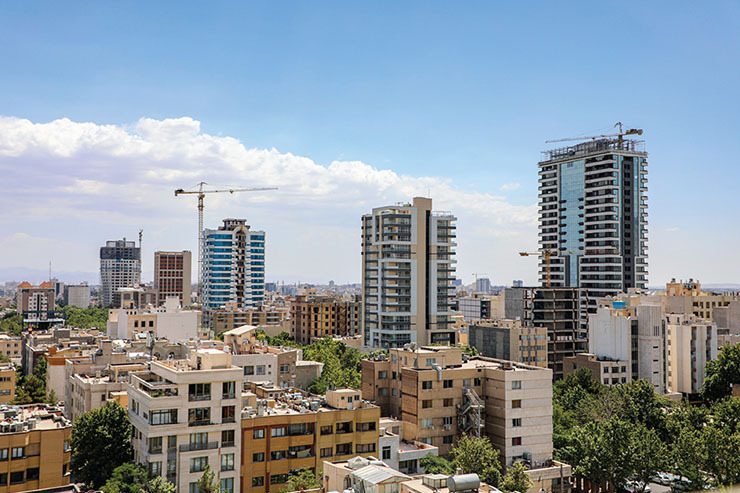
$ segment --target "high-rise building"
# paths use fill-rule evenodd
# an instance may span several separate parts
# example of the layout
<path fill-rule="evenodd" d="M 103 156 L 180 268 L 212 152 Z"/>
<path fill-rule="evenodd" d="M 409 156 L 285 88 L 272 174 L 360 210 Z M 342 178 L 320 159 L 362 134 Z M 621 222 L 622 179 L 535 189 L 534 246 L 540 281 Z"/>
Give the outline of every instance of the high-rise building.
<path fill-rule="evenodd" d="M 162 306 L 168 297 L 176 296 L 179 298 L 181 306 L 184 307 L 191 305 L 191 283 L 192 255 L 190 251 L 173 252 L 163 251 L 158 251 L 154 253 L 154 289 L 157 293 L 157 304 Z"/>
<path fill-rule="evenodd" d="M 24 324 L 32 325 L 40 329 L 47 328 L 56 323 L 62 322 L 64 320 L 59 317 L 56 311 L 55 298 L 55 289 L 53 284 L 47 281 L 43 282 L 38 286 L 33 286 L 29 282 L 25 281 L 18 285 L 17 292 L 17 312 L 22 316 Z"/>
<path fill-rule="evenodd" d="M 599 139 L 571 146 L 545 151 L 539 165 L 539 232 L 540 252 L 549 254 L 549 271 L 551 287 L 580 287 L 581 325 L 585 326 L 588 313 L 594 313 L 597 307 L 597 299 L 623 292 L 632 287 L 645 288 L 647 278 L 647 154 L 644 150 L 644 142 L 620 138 Z M 548 276 L 548 259 L 541 255 L 539 278 L 544 282 Z"/>
<path fill-rule="evenodd" d="M 265 231 L 252 231 L 244 219 L 223 219 L 223 225 L 216 229 L 204 229 L 202 288 L 202 305 L 205 310 L 212 310 L 223 306 L 234 301 L 239 308 L 260 306 L 264 302 L 265 294 Z"/>
<path fill-rule="evenodd" d="M 490 293 L 491 287 L 490 279 L 485 277 L 480 277 L 475 279 L 475 293 Z"/>
<path fill-rule="evenodd" d="M 452 322 L 455 270 L 455 217 L 449 212 L 432 212 L 432 199 L 415 197 L 411 203 L 376 208 L 362 217 L 362 250 L 363 272 L 361 324 L 366 344 L 375 347 L 400 347 L 408 343 L 456 343 L 457 335 Z"/>
<path fill-rule="evenodd" d="M 102 289 L 102 302 L 105 307 L 112 305 L 114 301 L 114 296 L 119 288 L 141 284 L 141 251 L 134 241 L 128 241 L 124 238 L 121 240 L 107 241 L 105 246 L 100 248 L 100 270 Z"/>

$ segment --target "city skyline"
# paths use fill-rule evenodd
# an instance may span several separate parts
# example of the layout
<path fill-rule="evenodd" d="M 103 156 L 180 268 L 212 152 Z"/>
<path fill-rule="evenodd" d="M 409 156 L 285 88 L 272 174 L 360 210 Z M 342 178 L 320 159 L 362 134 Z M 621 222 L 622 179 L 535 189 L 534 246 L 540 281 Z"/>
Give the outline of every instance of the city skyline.
<path fill-rule="evenodd" d="M 671 278 L 698 278 L 706 285 L 740 280 L 740 266 L 728 261 L 738 234 L 731 213 L 739 170 L 728 162 L 738 125 L 733 116 L 733 88 L 738 80 L 735 22 L 740 16 L 736 5 L 721 1 L 710 8 L 663 3 L 631 9 L 629 5 L 559 8 L 544 3 L 530 6 L 396 6 L 392 17 L 364 7 L 318 8 L 224 4 L 219 11 L 158 22 L 170 14 L 165 6 L 146 6 L 136 12 L 104 6 L 33 9 L 7 4 L 0 7 L 3 28 L 15 42 L 0 48 L 9 76 L 0 81 L 4 102 L 0 122 L 0 170 L 4 177 L 0 274 L 16 266 L 46 273 L 50 261 L 58 278 L 69 272 L 97 273 L 95 249 L 108 238 L 134 238 L 143 227 L 143 271 L 150 281 L 154 250 L 197 250 L 195 199 L 172 194 L 203 180 L 216 185 L 279 186 L 277 193 L 206 198 L 206 227 L 214 227 L 227 217 L 242 217 L 268 235 L 267 281 L 361 282 L 359 219 L 366 210 L 420 196 L 432 196 L 436 206 L 458 216 L 458 275 L 468 284 L 481 271 L 495 284 L 536 283 L 537 259 L 518 257 L 517 251 L 531 251 L 537 244 L 537 164 L 546 139 L 609 133 L 617 120 L 642 129 L 651 160 L 648 286 L 660 286 Z M 608 15 L 621 27 L 619 39 L 599 35 L 598 20 Z M 625 77 L 602 77 L 619 58 Z M 249 29 L 233 29 L 237 18 L 245 19 Z M 701 172 L 710 162 L 720 174 Z"/>

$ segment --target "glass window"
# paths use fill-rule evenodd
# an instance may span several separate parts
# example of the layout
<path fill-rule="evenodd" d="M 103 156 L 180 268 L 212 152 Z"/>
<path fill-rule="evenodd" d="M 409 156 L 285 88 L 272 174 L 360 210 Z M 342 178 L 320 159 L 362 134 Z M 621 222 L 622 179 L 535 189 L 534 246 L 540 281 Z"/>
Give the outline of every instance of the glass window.
<path fill-rule="evenodd" d="M 432 400 L 423 400 L 422 403 L 422 408 L 424 409 L 431 408 L 432 406 Z"/>
<path fill-rule="evenodd" d="M 25 447 L 16 447 L 12 448 L 12 458 L 21 458 L 25 456 Z"/>
<path fill-rule="evenodd" d="M 221 480 L 220 485 L 220 492 L 223 493 L 233 493 L 234 489 L 234 479 L 232 478 L 225 478 Z"/>
<path fill-rule="evenodd" d="M 25 471 L 17 471 L 15 472 L 11 472 L 10 475 L 10 482 L 11 484 L 15 484 L 24 482 L 24 477 Z"/>
<path fill-rule="evenodd" d="M 193 401 L 210 400 L 211 388 L 211 383 L 199 383 L 197 384 L 189 384 L 189 401 Z"/>
<path fill-rule="evenodd" d="M 149 454 L 158 454 L 162 452 L 162 437 L 153 437 L 149 438 Z"/>
<path fill-rule="evenodd" d="M 9 456 L 9 449 L 5 448 L 7 449 L 0 449 L 0 460 L 7 460 Z"/>
<path fill-rule="evenodd" d="M 321 458 L 330 457 L 333 455 L 332 452 L 333 451 L 332 447 L 329 447 L 325 448 L 321 448 L 320 451 L 320 456 Z"/>
<path fill-rule="evenodd" d="M 229 447 L 234 445 L 235 431 L 233 430 L 222 430 L 221 435 L 222 447 Z"/>
<path fill-rule="evenodd" d="M 255 373 L 254 366 L 245 366 L 244 369 L 244 375 L 254 375 Z"/>
<path fill-rule="evenodd" d="M 190 459 L 190 471 L 191 473 L 203 471 L 208 464 L 208 456 L 203 456 L 201 457 L 194 457 Z"/>
<path fill-rule="evenodd" d="M 452 380 L 444 380 L 443 383 L 443 388 L 452 388 L 454 385 L 454 381 Z"/>
<path fill-rule="evenodd" d="M 6 473 L 0 473 L 0 485 L 3 486 L 7 485 L 8 483 L 8 474 Z"/>
<path fill-rule="evenodd" d="M 522 441 L 521 437 L 513 437 L 512 440 L 512 446 L 517 446 L 521 445 Z"/>
<path fill-rule="evenodd" d="M 382 450 L 382 460 L 389 460 L 391 457 L 391 447 L 389 446 L 384 446 Z"/>
<path fill-rule="evenodd" d="M 210 415 L 211 408 L 192 408 L 188 410 L 188 426 L 198 426 L 207 425 L 211 424 Z"/>
<path fill-rule="evenodd" d="M 282 484 L 287 482 L 288 478 L 288 474 L 278 474 L 274 475 L 270 475 L 270 484 Z"/>
<path fill-rule="evenodd" d="M 512 426 L 514 427 L 518 427 L 522 426 L 522 422 L 521 418 L 513 418 L 512 421 Z"/>
<path fill-rule="evenodd" d="M 443 436 L 443 444 L 452 444 L 454 440 L 454 435 L 447 435 Z"/>
<path fill-rule="evenodd" d="M 422 384 L 422 389 L 425 390 L 431 390 L 433 386 L 432 383 L 432 381 L 423 381 Z"/>
<path fill-rule="evenodd" d="M 162 462 L 160 461 L 156 461 L 154 462 L 149 462 L 148 465 L 148 472 L 150 477 L 161 476 L 162 474 Z"/>
<path fill-rule="evenodd" d="M 173 435 L 169 436 L 168 437 L 168 450 L 172 451 L 176 449 L 177 445 L 177 436 Z"/>
<path fill-rule="evenodd" d="M 256 429 L 254 430 L 253 431 L 253 439 L 261 439 L 265 438 L 265 430 L 263 429 Z"/>
<path fill-rule="evenodd" d="M 223 382 L 222 387 L 222 399 L 231 399 L 235 398 L 236 392 L 236 382 L 232 381 L 230 382 Z"/>
<path fill-rule="evenodd" d="M 271 429 L 271 437 L 279 437 L 286 436 L 287 434 L 287 428 L 285 427 L 276 427 Z"/>
<path fill-rule="evenodd" d="M 221 454 L 221 471 L 230 471 L 234 470 L 234 456 L 233 452 L 228 454 Z"/>
<path fill-rule="evenodd" d="M 288 454 L 287 450 L 278 450 L 276 451 L 271 451 L 271 460 L 273 461 L 286 459 Z"/>
<path fill-rule="evenodd" d="M 253 456 L 253 462 L 264 462 L 265 458 L 265 456 L 264 452 L 260 452 L 258 453 L 254 453 Z"/>
<path fill-rule="evenodd" d="M 265 365 L 259 365 L 257 366 L 256 367 L 256 375 L 265 375 Z"/>
<path fill-rule="evenodd" d="M 257 477 L 253 477 L 252 480 L 252 487 L 264 486 L 264 476 L 261 476 Z"/>
<path fill-rule="evenodd" d="M 515 390 L 517 389 L 521 389 L 522 388 L 521 383 L 523 383 L 519 380 L 515 380 L 511 382 L 511 388 Z"/>
<path fill-rule="evenodd" d="M 222 423 L 235 423 L 235 406 L 222 406 Z"/>
<path fill-rule="evenodd" d="M 512 408 L 521 408 L 521 400 L 519 399 L 515 400 L 512 400 Z"/>
<path fill-rule="evenodd" d="M 177 424 L 177 409 L 167 409 L 165 410 L 151 410 L 149 414 L 149 421 L 151 425 L 158 425 Z"/>

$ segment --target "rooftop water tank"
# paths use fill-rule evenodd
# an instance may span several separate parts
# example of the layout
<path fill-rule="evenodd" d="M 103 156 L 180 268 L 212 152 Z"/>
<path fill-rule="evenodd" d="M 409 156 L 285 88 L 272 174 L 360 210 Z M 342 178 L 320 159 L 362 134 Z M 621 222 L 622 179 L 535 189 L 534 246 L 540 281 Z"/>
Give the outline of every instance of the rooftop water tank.
<path fill-rule="evenodd" d="M 467 474 L 452 476 L 447 479 L 447 487 L 450 492 L 460 492 L 477 491 L 480 486 L 480 480 L 477 474 Z"/>

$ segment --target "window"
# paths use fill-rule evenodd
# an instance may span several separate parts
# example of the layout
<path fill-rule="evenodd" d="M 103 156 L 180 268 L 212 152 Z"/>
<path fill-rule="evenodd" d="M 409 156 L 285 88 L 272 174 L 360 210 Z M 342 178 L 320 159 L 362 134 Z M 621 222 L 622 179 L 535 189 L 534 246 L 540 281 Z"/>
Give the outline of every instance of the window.
<path fill-rule="evenodd" d="M 425 390 L 431 390 L 433 386 L 433 382 L 431 381 L 423 381 L 422 384 L 422 389 Z"/>
<path fill-rule="evenodd" d="M 385 397 L 383 396 L 388 396 L 389 394 L 388 388 L 379 388 L 378 391 L 378 396 Z"/>
<path fill-rule="evenodd" d="M 290 373 L 290 365 L 288 364 L 281 364 L 279 370 L 281 375 L 285 375 Z"/>
<path fill-rule="evenodd" d="M 515 380 L 511 382 L 511 387 L 513 390 L 517 390 L 522 388 L 521 383 L 523 383 L 519 380 Z"/>
<path fill-rule="evenodd" d="M 517 408 L 521 408 L 521 400 L 519 399 L 515 400 L 512 400 L 512 408 L 516 409 Z"/>
<path fill-rule="evenodd" d="M 235 398 L 236 394 L 236 382 L 230 381 L 232 382 L 223 382 L 222 387 L 222 399 L 231 399 Z"/>
<path fill-rule="evenodd" d="M 453 423 L 453 419 L 455 419 L 451 416 L 447 416 L 442 418 L 442 424 L 445 425 L 451 426 Z"/>
<path fill-rule="evenodd" d="M 285 427 L 276 427 L 271 429 L 271 437 L 279 437 L 286 436 L 287 434 L 287 428 Z"/>
<path fill-rule="evenodd" d="M 432 418 L 423 418 L 422 421 L 422 428 L 432 429 L 433 427 L 433 422 Z"/>
<path fill-rule="evenodd" d="M 447 398 L 443 400 L 443 406 L 446 407 L 452 407 L 453 405 L 453 399 L 451 398 Z"/>
<path fill-rule="evenodd" d="M 220 486 L 220 492 L 223 493 L 233 493 L 234 489 L 234 478 L 223 478 L 225 479 L 221 479 Z"/>
<path fill-rule="evenodd" d="M 422 403 L 422 408 L 424 409 L 431 408 L 432 406 L 432 400 L 423 400 Z"/>
<path fill-rule="evenodd" d="M 162 470 L 162 462 L 160 461 L 157 461 L 153 462 L 148 462 L 148 472 L 150 477 L 161 476 Z"/>
<path fill-rule="evenodd" d="M 512 426 L 515 427 L 520 427 L 522 426 L 522 422 L 521 418 L 513 418 L 512 421 Z"/>
<path fill-rule="evenodd" d="M 471 386 L 471 379 L 467 378 L 469 379 L 463 379 L 463 388 L 467 388 Z"/>
<path fill-rule="evenodd" d="M 68 440 L 64 440 L 63 445 L 63 452 L 70 452 L 71 450 L 70 441 Z M 7 449 L 5 449 L 6 451 L 6 459 L 7 457 Z"/>
<path fill-rule="evenodd" d="M 364 422 L 362 423 L 358 423 L 357 426 L 357 431 L 361 432 L 374 431 L 376 430 L 376 423 L 374 422 Z"/>
<path fill-rule="evenodd" d="M 256 429 L 254 430 L 253 431 L 253 439 L 261 439 L 265 438 L 265 430 L 263 429 Z"/>
<path fill-rule="evenodd" d="M 149 454 L 158 454 L 162 452 L 162 437 L 151 437 L 153 438 L 149 438 Z"/>
<path fill-rule="evenodd" d="M 265 365 L 259 365 L 257 366 L 256 367 L 256 375 L 265 375 Z"/>
<path fill-rule="evenodd" d="M 246 376 L 255 374 L 255 371 L 254 366 L 245 366 L 244 369 L 244 375 Z"/>
<path fill-rule="evenodd" d="M 15 484 L 24 482 L 24 472 L 26 471 L 17 471 L 15 472 L 11 472 L 10 475 L 10 482 L 11 484 Z"/>
<path fill-rule="evenodd" d="M 426 366 L 431 366 L 435 364 L 436 362 L 436 358 L 426 358 Z"/>
<path fill-rule="evenodd" d="M 477 386 L 481 386 L 482 383 L 480 378 L 475 378 L 474 381 L 474 385 Z"/>
<path fill-rule="evenodd" d="M 16 447 L 12 448 L 12 458 L 21 458 L 25 456 L 25 447 Z"/>
<path fill-rule="evenodd" d="M 4 486 L 8 484 L 8 474 L 6 473 L 1 473 L 0 476 L 0 486 Z"/>
<path fill-rule="evenodd" d="M 258 452 L 260 453 L 255 453 L 254 452 L 252 461 L 255 462 L 264 462 L 265 458 L 265 453 L 263 452 Z"/>
<path fill-rule="evenodd" d="M 210 400 L 211 388 L 211 383 L 199 383 L 197 384 L 189 384 L 189 401 L 197 401 Z"/>
<path fill-rule="evenodd" d="M 39 468 L 37 467 L 35 468 L 30 468 L 26 470 L 26 480 L 29 481 L 38 480 L 39 478 Z"/>
<path fill-rule="evenodd" d="M 270 475 L 270 483 L 271 485 L 276 484 L 282 484 L 287 482 L 288 478 L 288 474 L 278 474 L 274 475 Z"/>
<path fill-rule="evenodd" d="M 452 444 L 454 440 L 454 435 L 447 435 L 443 436 L 443 444 Z"/>
<path fill-rule="evenodd" d="M 522 438 L 520 437 L 513 437 L 512 440 L 512 446 L 518 446 L 522 444 Z"/>
<path fill-rule="evenodd" d="M 189 411 L 188 422 L 188 426 L 196 426 L 209 425 L 211 424 L 210 415 L 211 408 L 190 408 Z"/>
<path fill-rule="evenodd" d="M 336 447 L 336 455 L 339 455 L 337 456 L 352 454 L 352 443 L 349 443 L 345 444 L 337 444 Z"/>
<path fill-rule="evenodd" d="M 329 425 L 325 426 L 321 426 L 320 429 L 320 435 L 328 435 L 333 433 L 333 427 L 332 425 Z"/>
<path fill-rule="evenodd" d="M 168 478 L 170 478 L 176 476 L 177 466 L 177 459 L 168 459 L 167 464 L 167 474 Z"/>
<path fill-rule="evenodd" d="M 200 493 L 200 490 L 198 486 L 198 483 L 194 482 L 190 482 L 192 483 L 189 483 L 189 493 Z"/>
<path fill-rule="evenodd" d="M 278 460 L 282 460 L 287 458 L 287 450 L 278 450 L 276 451 L 272 451 L 271 454 L 271 460 L 273 461 Z"/>
<path fill-rule="evenodd" d="M 300 436 L 313 434 L 311 430 L 308 428 L 307 423 L 297 423 L 288 425 L 288 432 L 290 436 Z"/>
<path fill-rule="evenodd" d="M 330 457 L 333 455 L 332 452 L 333 449 L 330 447 L 326 447 L 328 448 L 321 448 L 320 451 L 320 456 L 321 458 Z"/>
<path fill-rule="evenodd" d="M 356 453 L 373 453 L 376 451 L 376 447 L 375 443 L 372 443 L 368 444 L 357 444 L 356 447 Z"/>
<path fill-rule="evenodd" d="M 603 373 L 609 373 L 609 367 L 604 367 L 603 369 Z"/>
<path fill-rule="evenodd" d="M 149 414 L 149 423 L 152 425 L 158 425 L 177 424 L 177 409 L 167 409 L 165 410 L 151 410 Z"/>
<path fill-rule="evenodd" d="M 350 433 L 353 431 L 352 428 L 352 423 L 353 422 L 350 421 L 346 422 L 342 422 L 336 423 L 336 434 Z"/>
<path fill-rule="evenodd" d="M 382 460 L 387 460 L 391 459 L 391 447 L 389 446 L 384 446 L 382 450 Z"/>
<path fill-rule="evenodd" d="M 387 379 L 388 377 L 388 372 L 386 371 L 379 371 L 378 374 L 378 379 Z"/>
<path fill-rule="evenodd" d="M 235 423 L 235 406 L 223 406 L 222 409 L 222 423 Z"/>
<path fill-rule="evenodd" d="M 264 476 L 261 476 L 257 477 L 253 477 L 252 480 L 252 487 L 264 486 Z"/>
<path fill-rule="evenodd" d="M 200 450 L 207 449 L 208 439 L 208 433 L 191 433 L 189 437 L 189 442 L 190 450 Z"/>
<path fill-rule="evenodd" d="M 203 456 L 201 457 L 194 457 L 190 459 L 190 471 L 191 473 L 203 471 L 208 464 L 208 456 Z"/>
<path fill-rule="evenodd" d="M 443 383 L 443 388 L 452 388 L 454 385 L 454 381 L 452 380 L 444 380 Z"/>
<path fill-rule="evenodd" d="M 222 443 L 221 446 L 224 447 L 229 447 L 234 446 L 234 442 L 235 432 L 234 430 L 225 430 L 221 432 L 221 439 Z"/>
<path fill-rule="evenodd" d="M 0 460 L 8 460 L 9 454 L 9 449 L 5 448 L 7 449 L 0 449 Z"/>
<path fill-rule="evenodd" d="M 221 471 L 230 471 L 234 470 L 234 456 L 233 452 L 228 454 L 221 454 Z"/>

